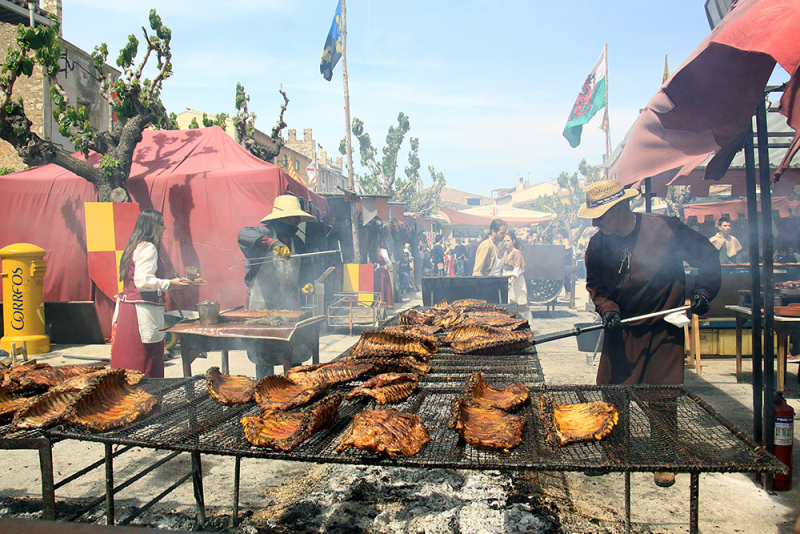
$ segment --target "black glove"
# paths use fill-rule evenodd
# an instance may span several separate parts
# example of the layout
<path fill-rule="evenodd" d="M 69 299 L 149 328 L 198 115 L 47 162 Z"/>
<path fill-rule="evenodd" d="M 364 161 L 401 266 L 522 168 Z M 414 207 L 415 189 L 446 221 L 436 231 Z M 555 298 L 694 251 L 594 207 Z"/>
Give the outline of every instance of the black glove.
<path fill-rule="evenodd" d="M 709 300 L 703 295 L 699 293 L 695 293 L 692 298 L 691 309 L 690 307 L 692 313 L 699 316 L 704 315 L 709 312 Z"/>
<path fill-rule="evenodd" d="M 602 318 L 603 322 L 603 326 L 606 331 L 611 332 L 617 331 L 622 328 L 621 317 L 620 313 L 616 311 L 609 311 L 604 313 Z"/>

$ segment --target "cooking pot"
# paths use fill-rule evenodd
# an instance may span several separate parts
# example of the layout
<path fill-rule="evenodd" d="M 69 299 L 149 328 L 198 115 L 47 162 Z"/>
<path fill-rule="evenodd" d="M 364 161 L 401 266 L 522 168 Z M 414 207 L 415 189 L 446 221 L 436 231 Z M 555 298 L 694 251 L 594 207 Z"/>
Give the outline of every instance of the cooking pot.
<path fill-rule="evenodd" d="M 219 302 L 214 302 L 207 301 L 197 304 L 199 316 L 199 324 L 210 325 L 217 324 L 219 321 L 219 316 L 220 306 Z"/>

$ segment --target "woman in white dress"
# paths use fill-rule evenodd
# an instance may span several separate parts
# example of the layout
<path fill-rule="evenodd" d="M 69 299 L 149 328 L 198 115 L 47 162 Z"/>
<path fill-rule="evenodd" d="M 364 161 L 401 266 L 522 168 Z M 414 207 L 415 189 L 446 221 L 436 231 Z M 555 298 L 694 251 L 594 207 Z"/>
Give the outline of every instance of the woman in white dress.
<path fill-rule="evenodd" d="M 503 274 L 509 276 L 509 286 L 508 295 L 509 303 L 516 303 L 518 306 L 518 313 L 530 323 L 531 317 L 528 304 L 527 289 L 525 280 L 523 274 L 525 270 L 525 262 L 521 253 L 522 243 L 513 232 L 508 232 L 504 237 L 505 252 L 503 258 Z"/>

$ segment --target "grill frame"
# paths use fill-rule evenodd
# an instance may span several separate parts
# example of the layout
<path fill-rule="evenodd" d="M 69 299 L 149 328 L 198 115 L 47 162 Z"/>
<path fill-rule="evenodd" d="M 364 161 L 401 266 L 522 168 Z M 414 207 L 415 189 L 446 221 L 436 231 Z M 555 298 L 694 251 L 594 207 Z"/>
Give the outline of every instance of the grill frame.
<path fill-rule="evenodd" d="M 392 405 L 402 411 L 419 414 L 431 434 L 431 440 L 416 456 L 391 459 L 384 455 L 376 455 L 350 448 L 340 453 L 334 452 L 355 413 L 368 409 L 381 408 L 371 399 L 357 399 L 341 402 L 338 421 L 332 428 L 311 436 L 292 451 L 284 452 L 252 446 L 245 440 L 240 418 L 259 411 L 254 403 L 223 407 L 208 397 L 204 377 L 198 376 L 173 384 L 158 386 L 151 380 L 142 381 L 144 389 L 160 397 L 159 411 L 124 428 L 102 433 L 94 433 L 65 425 L 44 431 L 50 437 L 159 449 L 243 457 L 325 463 L 490 470 L 508 470 L 581 471 L 598 467 L 620 472 L 649 472 L 663 470 L 678 472 L 744 472 L 777 473 L 785 471 L 785 466 L 752 441 L 744 432 L 730 424 L 696 395 L 683 386 L 533 386 L 530 400 L 517 413 L 527 418 L 524 443 L 507 454 L 497 451 L 480 451 L 463 442 L 455 431 L 446 428 L 450 401 L 461 394 L 461 388 L 430 388 L 423 385 L 405 401 Z M 537 396 L 541 393 L 551 394 L 556 402 L 581 402 L 611 398 L 623 399 L 619 424 L 605 441 L 573 444 L 557 448 L 547 445 L 538 414 Z M 668 398 L 676 398 L 679 433 L 670 430 L 654 405 Z M 724 445 L 697 440 L 707 434 Z M 651 426 L 662 431 L 656 436 L 644 435 Z M 680 439 L 681 432 L 692 439 Z M 333 387 L 329 392 L 342 391 Z"/>

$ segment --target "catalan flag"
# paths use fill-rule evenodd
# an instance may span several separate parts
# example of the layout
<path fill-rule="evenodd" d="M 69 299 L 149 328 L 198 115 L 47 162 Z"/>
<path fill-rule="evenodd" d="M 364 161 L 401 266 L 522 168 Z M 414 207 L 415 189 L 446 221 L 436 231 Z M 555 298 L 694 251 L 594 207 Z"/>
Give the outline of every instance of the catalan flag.
<path fill-rule="evenodd" d="M 335 67 L 342 55 L 343 47 L 342 16 L 342 11 L 341 0 L 339 0 L 331 27 L 325 43 L 321 59 L 320 68 L 320 72 L 327 81 L 331 81 L 334 67 Z"/>
<path fill-rule="evenodd" d="M 287 172 L 291 178 L 292 178 L 299 183 L 306 185 L 305 183 L 295 170 L 293 162 L 290 161 L 287 166 Z"/>
<path fill-rule="evenodd" d="M 105 295 L 112 299 L 122 291 L 122 282 L 118 280 L 119 262 L 123 251 L 132 233 L 140 212 L 139 203 L 93 202 L 85 202 L 86 239 L 89 273 L 92 280 Z"/>

